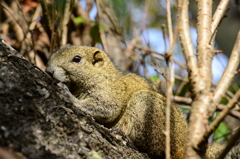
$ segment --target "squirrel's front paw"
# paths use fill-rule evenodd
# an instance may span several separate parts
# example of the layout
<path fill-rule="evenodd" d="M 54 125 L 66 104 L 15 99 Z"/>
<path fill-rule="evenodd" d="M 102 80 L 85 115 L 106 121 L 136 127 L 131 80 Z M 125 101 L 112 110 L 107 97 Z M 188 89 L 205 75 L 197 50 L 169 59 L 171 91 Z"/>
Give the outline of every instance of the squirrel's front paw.
<path fill-rule="evenodd" d="M 64 96 L 65 100 L 69 101 L 70 102 L 76 106 L 80 107 L 81 103 L 76 97 L 72 94 L 67 86 L 61 82 L 59 83 L 58 84 L 60 91 L 60 93 Z"/>
<path fill-rule="evenodd" d="M 73 96 L 66 85 L 61 82 L 57 84 L 59 85 L 58 86 L 60 90 L 61 94 L 62 94 L 66 97 L 70 99 L 74 97 Z"/>

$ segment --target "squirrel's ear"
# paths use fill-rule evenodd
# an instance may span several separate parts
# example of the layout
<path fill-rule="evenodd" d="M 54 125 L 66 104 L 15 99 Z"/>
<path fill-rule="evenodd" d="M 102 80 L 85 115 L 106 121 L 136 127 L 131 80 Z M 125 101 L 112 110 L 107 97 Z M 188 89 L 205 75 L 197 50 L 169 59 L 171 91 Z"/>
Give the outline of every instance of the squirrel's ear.
<path fill-rule="evenodd" d="M 94 52 L 93 56 L 93 60 L 92 64 L 95 66 L 102 66 L 104 63 L 104 57 L 103 52 L 102 52 L 98 50 Z"/>

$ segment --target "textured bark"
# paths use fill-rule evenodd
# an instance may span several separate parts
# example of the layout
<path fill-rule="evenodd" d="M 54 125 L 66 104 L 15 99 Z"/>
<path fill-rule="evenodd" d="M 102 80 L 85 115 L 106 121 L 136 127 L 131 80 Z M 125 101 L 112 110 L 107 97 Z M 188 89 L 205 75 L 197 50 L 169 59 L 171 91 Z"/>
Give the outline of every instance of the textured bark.
<path fill-rule="evenodd" d="M 92 118 L 86 115 L 71 104 L 66 97 L 61 94 L 56 81 L 52 79 L 46 74 L 31 63 L 24 59 L 14 50 L 12 50 L 0 41 L 0 128 L 0 147 L 4 148 L 2 152 L 6 154 L 5 149 L 19 158 L 31 158 L 38 159 L 46 158 L 50 159 L 55 158 L 105 158 L 149 158 L 144 154 L 142 154 L 124 144 L 129 140 L 123 136 L 114 134 L 108 129 L 95 122 Z M 120 137 L 120 139 L 116 139 L 116 136 Z"/>

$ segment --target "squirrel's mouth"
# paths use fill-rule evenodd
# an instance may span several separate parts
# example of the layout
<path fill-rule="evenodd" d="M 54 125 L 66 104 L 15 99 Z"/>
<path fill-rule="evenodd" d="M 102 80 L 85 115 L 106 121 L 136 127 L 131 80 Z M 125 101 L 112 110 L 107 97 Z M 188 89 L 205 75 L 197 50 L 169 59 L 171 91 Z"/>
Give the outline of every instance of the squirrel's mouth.
<path fill-rule="evenodd" d="M 73 94 L 75 94 L 76 91 L 79 91 L 79 87 L 77 86 L 78 85 L 72 82 L 65 82 L 64 84 L 68 87 L 70 92 Z"/>

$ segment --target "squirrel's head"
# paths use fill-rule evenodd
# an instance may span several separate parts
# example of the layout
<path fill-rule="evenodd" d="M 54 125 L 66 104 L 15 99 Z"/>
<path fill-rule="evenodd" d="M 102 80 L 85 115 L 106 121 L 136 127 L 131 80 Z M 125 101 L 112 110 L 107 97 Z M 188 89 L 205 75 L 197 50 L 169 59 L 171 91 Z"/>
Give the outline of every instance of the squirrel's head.
<path fill-rule="evenodd" d="M 109 70 L 109 65 L 111 65 L 110 68 L 114 69 L 114 67 L 109 58 L 103 51 L 97 48 L 84 46 L 71 46 L 59 50 L 50 57 L 46 71 L 47 72 L 55 78 L 60 81 L 64 83 L 71 89 L 71 87 L 76 87 L 76 85 L 80 85 L 86 83 L 86 81 L 90 81 L 92 78 L 102 75 L 105 69 Z"/>

